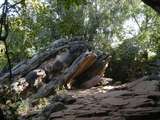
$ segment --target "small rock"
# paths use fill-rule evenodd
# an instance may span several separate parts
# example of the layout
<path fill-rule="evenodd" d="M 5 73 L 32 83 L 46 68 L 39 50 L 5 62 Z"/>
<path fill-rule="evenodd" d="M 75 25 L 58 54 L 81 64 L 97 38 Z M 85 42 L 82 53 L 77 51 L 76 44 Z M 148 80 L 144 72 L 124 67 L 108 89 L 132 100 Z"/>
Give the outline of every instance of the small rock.
<path fill-rule="evenodd" d="M 77 101 L 76 100 L 76 99 L 70 95 L 63 95 L 65 96 L 56 95 L 52 100 L 52 102 L 61 102 L 65 104 L 72 104 Z"/>
<path fill-rule="evenodd" d="M 66 104 L 72 104 L 77 101 L 76 100 L 76 99 L 71 96 L 72 95 L 67 95 L 64 99 L 63 103 L 64 102 Z"/>
<path fill-rule="evenodd" d="M 52 101 L 53 103 L 56 102 L 62 102 L 64 98 L 65 97 L 63 97 L 59 95 L 55 95 L 52 99 L 51 103 Z"/>
<path fill-rule="evenodd" d="M 56 112 L 61 110 L 66 109 L 66 107 L 63 103 L 59 102 L 49 105 L 42 110 L 42 113 L 43 115 L 48 117 L 51 113 Z"/>

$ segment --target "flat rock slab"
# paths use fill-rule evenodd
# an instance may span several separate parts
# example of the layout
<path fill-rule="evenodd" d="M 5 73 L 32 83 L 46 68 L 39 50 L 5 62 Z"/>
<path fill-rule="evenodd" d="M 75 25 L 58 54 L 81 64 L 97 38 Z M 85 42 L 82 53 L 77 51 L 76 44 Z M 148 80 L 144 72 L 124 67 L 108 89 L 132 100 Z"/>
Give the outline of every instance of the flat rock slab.
<path fill-rule="evenodd" d="M 158 81 L 147 81 L 143 79 L 135 81 L 124 85 L 128 87 L 123 87 L 117 86 L 123 89 L 115 89 L 116 86 L 112 86 L 111 88 L 107 89 L 103 87 L 94 87 L 90 89 L 84 90 L 73 90 L 67 91 L 67 95 L 73 96 L 76 100 L 75 102 L 70 105 L 65 105 L 66 107 L 67 108 L 60 111 L 54 112 L 49 114 L 47 119 L 52 120 L 160 120 L 160 93 L 156 88 L 158 87 L 159 83 Z M 151 86 L 149 87 L 143 87 L 146 85 Z M 43 116 L 43 112 L 41 115 Z M 141 85 L 142 87 L 139 86 Z"/>

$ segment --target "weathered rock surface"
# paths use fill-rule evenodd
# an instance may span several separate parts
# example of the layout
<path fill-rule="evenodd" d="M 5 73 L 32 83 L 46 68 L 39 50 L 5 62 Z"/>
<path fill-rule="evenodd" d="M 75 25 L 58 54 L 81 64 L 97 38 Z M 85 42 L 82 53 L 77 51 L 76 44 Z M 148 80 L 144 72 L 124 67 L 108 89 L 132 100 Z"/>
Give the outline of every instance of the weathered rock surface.
<path fill-rule="evenodd" d="M 13 68 L 12 71 L 14 78 L 14 82 L 12 85 L 13 90 L 17 91 L 18 93 L 28 93 L 23 91 L 30 91 L 30 93 L 36 93 L 33 98 L 41 97 L 45 97 L 50 95 L 54 93 L 53 91 L 57 88 L 64 86 L 67 88 L 71 89 L 76 88 L 90 88 L 96 85 L 101 81 L 106 68 L 108 67 L 108 63 L 110 59 L 110 54 L 98 53 L 91 49 L 91 48 L 87 43 L 86 41 L 75 39 L 68 40 L 62 39 L 61 39 L 54 42 L 48 46 L 48 48 L 44 50 L 30 59 L 20 63 Z M 0 84 L 4 83 L 6 82 L 8 77 L 9 77 L 9 73 L 4 73 L 0 78 Z M 95 76 L 99 76 L 99 78 L 97 79 L 93 79 L 97 77 Z M 28 94 L 25 96 L 30 96 L 32 95 Z M 24 96 L 26 95 L 25 94 L 22 95 Z"/>
<path fill-rule="evenodd" d="M 37 99 L 45 97 L 51 100 L 49 105 L 40 111 L 31 111 L 26 115 L 19 117 L 20 120 L 26 120 L 30 119 L 35 120 L 102 120 L 160 120 L 160 81 L 159 62 L 152 64 L 154 72 L 150 76 L 146 76 L 140 79 L 121 85 L 118 83 L 114 86 L 109 85 L 107 84 L 113 80 L 111 79 L 103 78 L 104 73 L 106 68 L 107 68 L 110 57 L 108 54 L 100 54 L 93 51 L 84 41 L 73 40 L 67 41 L 62 39 L 52 43 L 45 51 L 35 56 L 31 59 L 20 63 L 12 69 L 15 81 L 12 85 L 13 89 L 19 93 L 26 92 L 28 97 L 32 104 L 32 106 L 36 106 Z M 55 94 L 55 90 L 60 86 L 64 86 L 67 88 L 74 88 L 77 90 L 69 90 L 66 94 L 62 94 L 55 96 L 51 99 L 50 99 L 51 95 Z M 5 79 L 9 77 L 9 73 L 4 73 L 0 78 L 0 83 L 4 83 Z M 0 87 L 0 95 L 2 98 L 5 88 Z M 97 85 L 101 82 L 103 86 L 93 87 Z M 27 88 L 31 88 L 31 91 L 29 93 Z M 81 88 L 78 91 L 77 88 Z M 24 89 L 28 91 L 24 91 Z"/>
<path fill-rule="evenodd" d="M 43 110 L 42 111 L 43 116 L 48 117 L 51 113 L 56 112 L 62 110 L 66 108 L 64 104 L 60 102 L 58 102 L 53 104 L 46 106 L 48 107 L 43 108 L 45 109 Z"/>
<path fill-rule="evenodd" d="M 76 99 L 70 95 L 57 95 L 53 97 L 51 101 L 51 103 L 60 102 L 64 103 L 65 104 L 72 104 L 77 101 L 76 100 Z"/>
<path fill-rule="evenodd" d="M 111 86 L 95 87 L 85 90 L 70 90 L 66 93 L 71 100 L 72 96 L 76 99 L 72 104 L 66 104 L 66 109 L 60 110 L 62 111 L 53 112 L 49 112 L 47 119 L 52 120 L 160 120 L 160 93 L 159 89 L 160 81 L 156 80 L 149 80 L 145 77 L 140 79 L 139 79 L 129 83 L 118 86 Z M 56 102 L 60 102 L 64 103 L 66 95 L 61 94 L 63 95 L 53 97 L 52 101 L 51 106 Z M 45 116 L 44 112 L 39 113 L 42 119 Z"/>

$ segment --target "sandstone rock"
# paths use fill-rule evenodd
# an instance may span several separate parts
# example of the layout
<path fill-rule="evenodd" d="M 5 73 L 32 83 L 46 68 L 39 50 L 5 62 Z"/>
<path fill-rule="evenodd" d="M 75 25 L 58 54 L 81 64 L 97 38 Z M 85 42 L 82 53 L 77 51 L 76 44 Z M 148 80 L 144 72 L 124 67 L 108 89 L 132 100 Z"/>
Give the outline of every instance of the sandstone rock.
<path fill-rule="evenodd" d="M 65 104 L 72 104 L 77 101 L 76 100 L 75 98 L 74 98 L 70 95 L 62 95 L 64 96 L 60 95 L 55 95 L 57 96 L 53 97 L 52 102 L 61 102 Z"/>
<path fill-rule="evenodd" d="M 59 102 L 53 104 L 51 104 L 44 108 L 42 111 L 43 116 L 44 116 L 48 117 L 51 113 L 56 112 L 61 110 L 66 109 L 66 107 L 63 103 Z"/>
<path fill-rule="evenodd" d="M 126 120 L 159 120 L 160 116 L 160 109 L 158 108 L 147 107 L 145 108 L 141 108 L 131 109 L 133 108 L 129 109 L 125 109 L 120 111 L 123 116 L 124 116 Z"/>
<path fill-rule="evenodd" d="M 123 106 L 128 104 L 129 102 L 126 100 L 122 98 L 108 98 L 101 101 L 102 102 L 102 106 L 105 106 L 106 108 L 106 105 L 117 106 Z"/>
<path fill-rule="evenodd" d="M 125 107 L 130 108 L 135 108 L 142 107 L 153 106 L 154 104 L 155 103 L 151 100 L 146 98 L 146 96 L 141 97 L 139 96 L 133 98 L 127 99 L 128 103 L 129 104 Z"/>
<path fill-rule="evenodd" d="M 75 81 L 73 82 L 72 83 L 73 88 L 81 88 L 81 85 L 85 82 L 89 81 L 90 80 L 94 77 L 99 76 L 103 77 L 103 75 L 105 71 L 108 66 L 111 56 L 108 54 L 98 54 L 96 58 L 96 61 L 86 70 L 81 73 L 83 74 L 78 75 L 75 77 Z M 98 80 L 100 79 L 96 79 Z M 92 82 L 94 83 L 95 83 L 95 82 Z M 97 80 L 94 80 L 95 81 Z"/>
<path fill-rule="evenodd" d="M 121 85 L 122 86 L 128 86 L 124 88 L 126 89 L 116 89 L 121 87 L 119 86 L 112 86 L 112 90 L 95 87 L 91 88 L 93 89 L 79 90 L 70 90 L 65 94 L 72 95 L 67 97 L 71 98 L 73 95 L 76 99 L 76 103 L 67 105 L 66 104 L 67 108 L 56 112 L 53 107 L 49 107 L 47 108 L 38 115 L 46 116 L 46 119 L 53 120 L 159 120 L 160 116 L 160 93 L 156 88 L 158 84 L 154 81 L 156 80 L 138 79 L 140 80 L 132 81 L 132 82 Z M 51 104 L 50 103 L 51 106 L 57 103 L 55 101 L 59 101 L 63 102 L 65 98 L 62 94 L 62 96 L 58 96 L 53 98 Z M 139 84 L 140 85 L 148 85 L 148 87 L 144 87 L 140 88 Z M 103 90 L 104 92 L 100 91 Z"/>
<path fill-rule="evenodd" d="M 138 84 L 131 88 L 131 90 L 134 90 L 136 94 L 137 93 L 142 93 L 147 92 L 145 93 L 149 92 L 148 93 L 152 91 L 159 91 L 158 85 L 159 87 L 159 81 L 154 80 L 152 81 L 147 81 L 139 82 Z"/>

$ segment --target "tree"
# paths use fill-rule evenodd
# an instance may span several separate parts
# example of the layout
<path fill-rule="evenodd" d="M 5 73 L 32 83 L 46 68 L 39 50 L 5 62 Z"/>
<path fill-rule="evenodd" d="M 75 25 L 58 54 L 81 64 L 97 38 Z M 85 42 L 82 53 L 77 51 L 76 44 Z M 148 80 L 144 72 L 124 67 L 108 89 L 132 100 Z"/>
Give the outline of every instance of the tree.
<path fill-rule="evenodd" d="M 8 41 L 10 48 L 9 50 L 12 61 L 13 66 L 20 61 L 30 58 L 35 54 L 39 52 L 44 49 L 48 45 L 55 40 L 61 38 L 71 38 L 75 36 L 80 36 L 90 43 L 94 47 L 96 51 L 110 52 L 111 54 L 115 54 L 113 58 L 115 61 L 120 60 L 120 65 L 124 61 L 124 57 L 131 58 L 125 63 L 134 63 L 139 58 L 141 62 L 140 54 L 154 52 L 158 58 L 160 49 L 159 36 L 159 18 L 155 12 L 144 4 L 141 0 L 133 1 L 135 0 L 120 0 L 122 1 L 114 0 L 81 0 L 77 2 L 77 0 L 59 0 L 44 2 L 36 0 L 25 0 L 25 7 L 21 8 L 20 12 L 14 14 L 9 16 L 10 24 L 11 22 L 11 30 L 8 39 Z M 1 68 L 3 68 L 5 61 L 4 56 L 5 55 L 1 54 Z M 125 24 L 128 22 L 132 24 L 130 28 Z M 131 50 L 138 47 L 138 50 L 133 51 Z M 133 29 L 136 28 L 136 30 Z"/>

